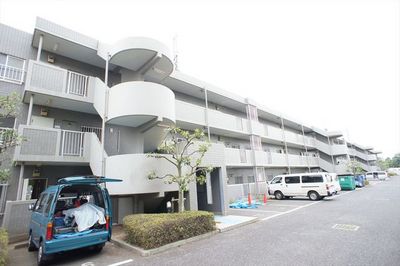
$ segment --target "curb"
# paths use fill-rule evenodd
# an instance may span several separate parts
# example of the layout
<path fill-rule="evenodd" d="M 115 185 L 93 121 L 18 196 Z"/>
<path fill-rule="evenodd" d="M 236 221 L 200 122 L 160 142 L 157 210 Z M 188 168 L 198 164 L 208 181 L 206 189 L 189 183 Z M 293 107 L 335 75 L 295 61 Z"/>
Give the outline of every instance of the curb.
<path fill-rule="evenodd" d="M 255 217 L 254 219 L 241 223 L 227 227 L 228 228 L 223 228 L 217 230 L 221 233 L 236 229 L 253 223 L 260 221 L 260 218 L 259 217 Z"/>
<path fill-rule="evenodd" d="M 21 242 L 10 244 L 11 249 L 18 249 L 27 248 L 28 246 L 28 242 L 26 241 L 22 242 Z"/>
<path fill-rule="evenodd" d="M 134 252 L 144 257 L 145 257 L 160 253 L 176 247 L 177 247 L 196 241 L 210 237 L 218 233 L 220 231 L 216 230 L 211 232 L 190 238 L 167 244 L 158 248 L 157 248 L 146 250 L 136 246 L 134 246 L 122 240 L 116 239 L 111 239 L 111 242 L 120 247 Z"/>

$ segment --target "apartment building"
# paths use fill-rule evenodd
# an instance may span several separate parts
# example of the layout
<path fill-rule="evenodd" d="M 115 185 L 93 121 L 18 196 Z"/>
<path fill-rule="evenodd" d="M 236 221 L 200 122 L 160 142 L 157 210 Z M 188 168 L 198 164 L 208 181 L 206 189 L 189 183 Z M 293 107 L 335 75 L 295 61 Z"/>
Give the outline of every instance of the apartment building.
<path fill-rule="evenodd" d="M 32 34 L 0 24 L 0 93 L 4 95 L 17 91 L 22 97 L 21 114 L 14 121 L 4 121 L 1 127 L 13 127 L 26 138 L 0 167 L 11 167 L 12 175 L 8 182 L 0 186 L 0 214 L 6 200 L 19 200 L 34 199 L 48 186 L 56 183 L 59 178 L 74 175 L 102 175 L 123 179 L 122 183 L 106 185 L 113 199 L 114 220 L 118 222 L 127 214 L 139 212 L 153 212 L 162 211 L 166 201 L 177 197 L 177 187 L 158 180 L 148 180 L 147 175 L 152 169 L 163 175 L 174 170 L 167 162 L 147 157 L 146 153 L 154 151 L 164 136 L 165 128 L 174 125 L 187 130 L 202 128 L 212 145 L 204 160 L 204 165 L 213 165 L 214 171 L 208 176 L 206 185 L 192 184 L 186 196 L 185 204 L 191 209 L 201 209 L 224 214 L 229 201 L 247 193 L 264 193 L 267 181 L 277 174 L 288 173 L 322 171 L 342 173 L 347 171 L 345 164 L 350 159 L 358 159 L 366 171 L 376 168 L 376 153 L 373 149 L 344 141 L 342 133 L 321 130 L 274 111 L 250 99 L 238 96 L 175 70 L 169 47 L 153 39 L 133 37 L 107 44 L 38 17 Z"/>

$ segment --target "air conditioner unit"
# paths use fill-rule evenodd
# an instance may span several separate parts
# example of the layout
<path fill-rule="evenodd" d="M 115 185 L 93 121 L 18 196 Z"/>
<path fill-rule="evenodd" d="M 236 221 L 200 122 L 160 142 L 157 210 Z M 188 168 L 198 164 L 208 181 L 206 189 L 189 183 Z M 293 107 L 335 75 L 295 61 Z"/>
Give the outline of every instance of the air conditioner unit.
<path fill-rule="evenodd" d="M 54 55 L 48 55 L 47 60 L 48 63 L 54 63 L 55 62 L 55 58 Z"/>

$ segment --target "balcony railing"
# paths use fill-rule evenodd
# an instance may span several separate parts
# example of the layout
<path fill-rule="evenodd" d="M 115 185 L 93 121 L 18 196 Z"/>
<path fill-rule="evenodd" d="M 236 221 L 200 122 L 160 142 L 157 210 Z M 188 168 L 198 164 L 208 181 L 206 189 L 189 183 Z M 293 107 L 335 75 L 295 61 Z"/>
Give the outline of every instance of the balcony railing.
<path fill-rule="evenodd" d="M 22 69 L 0 64 L 0 80 L 4 80 L 13 82 L 21 84 L 23 82 L 24 76 L 24 70 Z"/>
<path fill-rule="evenodd" d="M 88 163 L 89 161 L 90 147 L 90 138 L 86 139 L 91 133 L 58 129 L 24 125 L 21 124 L 18 131 L 20 135 L 24 137 L 24 141 L 16 148 L 14 161 L 39 162 L 73 162 Z"/>
<path fill-rule="evenodd" d="M 84 132 L 73 131 L 67 130 L 61 130 L 61 156 L 83 156 L 83 150 Z"/>
<path fill-rule="evenodd" d="M 68 76 L 67 89 L 66 93 L 71 94 L 77 95 L 81 96 L 86 97 L 87 95 L 89 76 L 84 75 L 72 71 L 68 71 Z"/>
<path fill-rule="evenodd" d="M 81 132 L 92 132 L 96 134 L 99 140 L 101 140 L 102 130 L 102 129 L 98 127 L 82 126 L 81 127 Z"/>
<path fill-rule="evenodd" d="M 89 83 L 90 77 L 82 74 L 71 71 L 49 64 L 41 62 L 34 61 L 30 60 L 28 68 L 27 84 L 26 89 L 31 90 L 49 91 L 53 94 L 65 94 L 73 96 L 78 96 L 86 98 L 89 97 Z"/>

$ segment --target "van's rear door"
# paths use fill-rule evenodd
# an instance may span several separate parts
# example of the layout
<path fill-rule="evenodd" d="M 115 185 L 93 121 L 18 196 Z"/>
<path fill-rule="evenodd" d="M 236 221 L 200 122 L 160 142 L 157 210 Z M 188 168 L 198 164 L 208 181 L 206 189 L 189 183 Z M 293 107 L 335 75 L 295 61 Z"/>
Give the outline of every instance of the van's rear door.
<path fill-rule="evenodd" d="M 121 182 L 123 181 L 119 179 L 115 179 L 99 176 L 78 176 L 74 177 L 70 177 L 62 178 L 58 180 L 58 184 L 97 184 L 109 182 Z"/>

